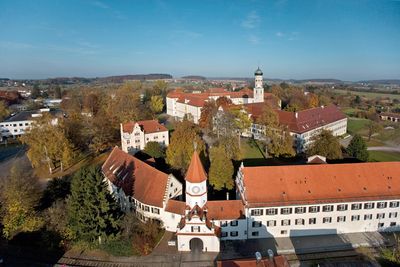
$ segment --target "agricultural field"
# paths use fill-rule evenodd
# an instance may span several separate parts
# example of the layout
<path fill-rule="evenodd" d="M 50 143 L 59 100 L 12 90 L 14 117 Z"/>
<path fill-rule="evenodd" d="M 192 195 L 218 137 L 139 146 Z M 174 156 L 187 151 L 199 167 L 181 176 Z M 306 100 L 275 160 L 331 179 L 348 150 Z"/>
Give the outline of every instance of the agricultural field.
<path fill-rule="evenodd" d="M 333 90 L 337 93 L 342 94 L 347 94 L 350 92 L 351 95 L 357 95 L 371 99 L 379 98 L 383 98 L 396 99 L 400 100 L 400 95 L 393 94 L 389 94 L 372 92 L 362 92 L 339 89 L 337 89 Z"/>

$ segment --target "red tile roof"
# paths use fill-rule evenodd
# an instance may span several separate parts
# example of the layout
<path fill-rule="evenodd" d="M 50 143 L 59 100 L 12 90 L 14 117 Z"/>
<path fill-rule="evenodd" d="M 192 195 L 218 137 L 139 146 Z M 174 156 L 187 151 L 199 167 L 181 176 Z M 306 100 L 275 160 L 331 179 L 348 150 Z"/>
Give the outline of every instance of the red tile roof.
<path fill-rule="evenodd" d="M 168 180 L 168 175 L 156 169 L 133 156 L 121 150 L 117 147 L 115 147 L 103 165 L 102 170 L 106 178 L 110 180 L 114 185 L 121 188 L 127 196 L 131 196 L 143 203 L 146 204 L 162 208 Z"/>
<path fill-rule="evenodd" d="M 207 215 L 208 219 L 223 220 L 244 219 L 244 206 L 242 200 L 224 200 L 220 201 L 208 201 L 205 206 L 208 212 Z"/>
<path fill-rule="evenodd" d="M 332 164 L 299 165 L 293 166 L 279 166 L 245 167 L 243 168 L 245 192 L 247 201 L 250 206 L 276 206 L 304 204 L 359 201 L 400 198 L 400 162 L 377 162 L 372 163 Z"/>
<path fill-rule="evenodd" d="M 133 130 L 136 123 L 141 127 L 142 131 L 143 131 L 147 134 L 148 133 L 153 133 L 157 132 L 168 131 L 168 130 L 165 126 L 161 125 L 158 121 L 154 120 L 143 120 L 145 121 L 130 122 L 122 124 L 123 132 L 127 132 L 132 133 Z"/>
<path fill-rule="evenodd" d="M 194 183 L 200 183 L 206 180 L 207 176 L 202 164 L 199 156 L 197 152 L 195 150 L 194 152 L 191 159 L 191 161 L 185 178 L 187 182 Z"/>
<path fill-rule="evenodd" d="M 267 259 L 263 259 L 259 262 L 257 262 L 255 258 L 253 259 L 237 259 L 229 260 L 217 261 L 217 267 L 290 267 L 290 265 L 286 258 L 284 256 L 280 255 L 281 256 L 276 256 L 271 260 Z"/>
<path fill-rule="evenodd" d="M 185 210 L 187 207 L 185 202 L 184 201 L 180 201 L 171 199 L 169 199 L 166 206 L 165 211 L 170 212 L 176 214 L 185 215 Z"/>
<path fill-rule="evenodd" d="M 325 107 L 319 107 L 305 110 L 297 112 L 292 112 L 280 110 L 275 110 L 278 114 L 280 124 L 288 127 L 291 132 L 297 133 L 301 134 L 328 124 L 340 120 L 347 118 L 340 110 L 336 105 L 330 105 Z"/>

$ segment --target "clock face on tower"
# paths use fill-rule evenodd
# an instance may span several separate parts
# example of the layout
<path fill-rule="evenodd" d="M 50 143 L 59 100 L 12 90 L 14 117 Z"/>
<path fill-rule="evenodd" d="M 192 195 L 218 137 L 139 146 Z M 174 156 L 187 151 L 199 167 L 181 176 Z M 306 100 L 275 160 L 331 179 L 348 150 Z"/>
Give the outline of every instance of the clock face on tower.
<path fill-rule="evenodd" d="M 200 191 L 200 187 L 198 186 L 193 186 L 192 188 L 192 192 L 195 194 L 199 193 Z"/>

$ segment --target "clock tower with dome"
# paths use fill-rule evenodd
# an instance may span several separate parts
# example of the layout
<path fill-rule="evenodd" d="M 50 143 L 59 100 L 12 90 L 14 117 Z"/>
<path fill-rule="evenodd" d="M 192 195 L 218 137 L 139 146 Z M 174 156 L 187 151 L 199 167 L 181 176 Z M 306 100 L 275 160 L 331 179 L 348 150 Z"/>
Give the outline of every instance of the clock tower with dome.
<path fill-rule="evenodd" d="M 255 72 L 255 86 L 253 90 L 253 98 L 254 103 L 257 103 L 264 102 L 264 97 L 263 78 L 263 73 L 259 67 L 258 67 L 256 71 Z"/>
<path fill-rule="evenodd" d="M 186 183 L 186 205 L 193 209 L 196 205 L 201 208 L 206 204 L 207 200 L 207 176 L 205 171 L 203 167 L 199 156 L 197 152 L 198 151 L 194 151 L 185 179 Z"/>

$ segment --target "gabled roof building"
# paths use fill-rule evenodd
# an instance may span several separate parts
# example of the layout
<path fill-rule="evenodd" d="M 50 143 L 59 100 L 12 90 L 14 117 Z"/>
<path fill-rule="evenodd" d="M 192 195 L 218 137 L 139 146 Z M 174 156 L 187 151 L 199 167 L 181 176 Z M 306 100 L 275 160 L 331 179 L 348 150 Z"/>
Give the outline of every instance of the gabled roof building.
<path fill-rule="evenodd" d="M 143 221 L 153 219 L 161 221 L 166 230 L 175 233 L 177 237 L 177 250 L 182 251 L 200 251 L 219 252 L 221 241 L 334 234 L 381 231 L 400 231 L 400 162 L 355 163 L 351 164 L 326 164 L 321 156 L 309 159 L 311 164 L 301 165 L 246 167 L 242 165 L 236 174 L 236 200 L 208 200 L 207 176 L 197 152 L 194 152 L 185 178 L 185 193 L 180 182 L 171 174 L 164 173 L 118 148 L 114 148 L 109 157 L 103 165 L 102 170 L 110 191 L 120 203 L 122 209 L 127 212 L 132 211 Z"/>

